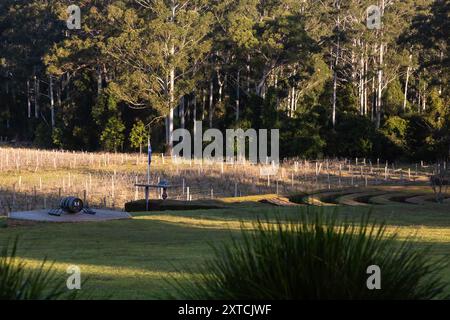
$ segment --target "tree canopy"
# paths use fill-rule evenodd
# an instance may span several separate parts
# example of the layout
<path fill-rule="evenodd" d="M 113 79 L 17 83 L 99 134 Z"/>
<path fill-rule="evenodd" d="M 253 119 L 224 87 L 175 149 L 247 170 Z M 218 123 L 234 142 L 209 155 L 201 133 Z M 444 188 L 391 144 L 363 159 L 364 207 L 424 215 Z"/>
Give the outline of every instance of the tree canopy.
<path fill-rule="evenodd" d="M 67 9 L 72 1 L 61 0 L 21 1 L 5 0 L 0 3 L 0 136 L 17 141 L 31 141 L 42 147 L 93 150 L 135 150 L 145 142 L 146 126 L 149 122 L 155 150 L 166 151 L 172 149 L 171 132 L 178 126 L 192 130 L 194 120 L 203 120 L 203 125 L 223 130 L 234 127 L 251 128 L 281 128 L 281 156 L 313 157 L 334 156 L 341 157 L 354 156 L 395 159 L 448 159 L 450 149 L 449 70 L 448 42 L 449 18 L 449 2 L 442 0 L 376 0 L 381 14 L 380 29 L 367 28 L 367 8 L 374 2 L 366 0 L 301 1 L 291 0 L 78 0 L 82 15 L 81 29 L 69 30 L 66 25 Z"/>

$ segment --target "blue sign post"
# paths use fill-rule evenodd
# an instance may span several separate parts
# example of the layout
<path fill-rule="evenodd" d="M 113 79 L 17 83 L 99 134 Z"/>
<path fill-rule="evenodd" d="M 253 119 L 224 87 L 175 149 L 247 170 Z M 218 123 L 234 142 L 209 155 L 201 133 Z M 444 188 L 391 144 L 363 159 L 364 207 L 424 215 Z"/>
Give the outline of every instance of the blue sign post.
<path fill-rule="evenodd" d="M 147 185 L 151 184 L 150 183 L 150 171 L 152 156 L 152 151 L 150 139 L 150 135 L 149 133 L 148 140 L 148 157 L 147 176 Z M 146 211 L 150 210 L 149 209 L 149 187 L 145 188 L 146 206 Z"/>
<path fill-rule="evenodd" d="M 167 189 L 170 188 L 176 188 L 180 186 L 178 185 L 171 185 L 166 181 L 164 180 L 159 183 L 156 185 L 151 185 L 150 182 L 150 171 L 152 159 L 152 151 L 150 139 L 150 135 L 149 133 L 148 142 L 148 154 L 147 175 L 147 180 L 146 184 L 135 184 L 135 187 L 141 187 L 145 189 L 145 191 L 146 211 L 149 211 L 149 189 L 151 188 L 155 188 L 158 190 L 163 190 L 162 197 L 164 201 L 168 196 L 167 193 Z"/>

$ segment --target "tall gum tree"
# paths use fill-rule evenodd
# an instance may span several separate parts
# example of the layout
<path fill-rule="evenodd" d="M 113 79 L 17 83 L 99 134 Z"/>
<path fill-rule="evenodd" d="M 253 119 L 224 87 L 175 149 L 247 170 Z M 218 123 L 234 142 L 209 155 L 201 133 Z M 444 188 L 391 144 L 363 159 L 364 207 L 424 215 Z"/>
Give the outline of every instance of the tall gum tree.
<path fill-rule="evenodd" d="M 208 37 L 212 20 L 208 0 L 137 0 L 135 8 L 126 8 L 120 4 L 110 6 L 108 18 L 122 31 L 116 36 L 110 38 L 104 52 L 116 61 L 122 70 L 109 87 L 111 91 L 122 100 L 136 108 L 152 108 L 158 110 L 160 114 L 166 118 L 166 137 L 167 151 L 171 153 L 173 142 L 172 134 L 174 127 L 174 110 L 181 98 L 192 91 L 195 85 L 198 68 L 204 61 L 211 47 L 211 42 Z"/>

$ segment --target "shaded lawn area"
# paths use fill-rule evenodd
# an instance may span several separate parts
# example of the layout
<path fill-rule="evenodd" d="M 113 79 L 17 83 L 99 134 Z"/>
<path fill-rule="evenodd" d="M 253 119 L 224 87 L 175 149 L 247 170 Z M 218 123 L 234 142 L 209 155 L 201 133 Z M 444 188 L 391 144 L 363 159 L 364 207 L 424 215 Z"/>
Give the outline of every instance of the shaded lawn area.
<path fill-rule="evenodd" d="M 55 266 L 63 277 L 67 266 L 74 264 L 79 265 L 82 271 L 82 276 L 88 276 L 91 298 L 140 299 L 155 299 L 167 297 L 173 290 L 164 279 L 177 275 L 176 270 L 195 272 L 197 266 L 206 258 L 210 257 L 212 252 L 210 244 L 217 244 L 230 238 L 230 233 L 237 235 L 241 220 L 248 222 L 254 221 L 258 217 L 273 217 L 277 215 L 295 218 L 301 208 L 281 208 L 268 205 L 243 203 L 242 205 L 224 209 L 185 211 L 170 211 L 134 214 L 133 220 L 68 224 L 59 224 L 43 223 L 14 227 L 0 227 L 0 244 L 4 245 L 8 240 L 20 235 L 20 245 L 18 256 L 26 260 L 30 267 L 36 266 L 46 257 L 51 261 L 55 261 Z M 432 254 L 437 257 L 450 253 L 450 205 L 431 205 L 387 206 L 375 206 L 372 210 L 372 217 L 378 220 L 386 220 L 392 230 L 397 227 L 402 237 L 417 233 L 420 238 L 417 242 L 417 246 L 433 244 Z M 339 207 L 339 214 L 354 219 L 359 219 L 361 213 L 368 212 L 369 208 L 355 207 Z M 450 268 L 445 271 L 445 278 L 450 282 Z M 322 209 L 328 211 L 337 209 L 327 207 Z M 4 222 L 4 218 L 0 218 L 0 226 Z"/>

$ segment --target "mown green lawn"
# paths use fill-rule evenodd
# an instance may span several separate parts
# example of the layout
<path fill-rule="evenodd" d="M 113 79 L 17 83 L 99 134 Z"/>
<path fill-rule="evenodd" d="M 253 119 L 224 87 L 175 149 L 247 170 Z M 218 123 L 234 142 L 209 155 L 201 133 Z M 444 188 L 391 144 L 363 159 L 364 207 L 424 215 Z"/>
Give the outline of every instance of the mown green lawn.
<path fill-rule="evenodd" d="M 258 217 L 279 215 L 293 217 L 299 214 L 299 208 L 280 208 L 257 203 L 251 204 L 245 202 L 240 205 L 232 206 L 228 209 L 223 209 L 188 211 L 171 211 L 135 214 L 133 220 L 87 223 L 67 224 L 41 223 L 32 225 L 1 227 L 4 223 L 5 218 L 0 218 L 0 246 L 19 235 L 20 245 L 18 256 L 25 260 L 30 268 L 38 265 L 45 257 L 55 262 L 55 266 L 62 276 L 68 266 L 74 264 L 80 266 L 83 277 L 90 277 L 84 289 L 88 287 L 91 298 L 142 299 L 159 299 L 173 293 L 173 288 L 166 282 L 168 278 L 177 276 L 176 270 L 195 272 L 196 268 L 205 259 L 211 256 L 211 243 L 217 244 L 230 238 L 230 233 L 237 235 L 241 220 L 250 222 Z M 376 206 L 371 210 L 374 219 L 387 221 L 391 230 L 398 229 L 402 237 L 416 233 L 420 238 L 417 242 L 417 246 L 433 244 L 432 253 L 436 257 L 450 253 L 450 205 L 430 205 L 388 206 Z M 339 214 L 357 219 L 369 208 L 353 207 L 339 207 Z M 450 267 L 443 275 L 450 282 Z M 322 210 L 336 210 L 328 207 Z"/>

